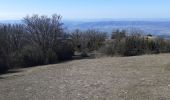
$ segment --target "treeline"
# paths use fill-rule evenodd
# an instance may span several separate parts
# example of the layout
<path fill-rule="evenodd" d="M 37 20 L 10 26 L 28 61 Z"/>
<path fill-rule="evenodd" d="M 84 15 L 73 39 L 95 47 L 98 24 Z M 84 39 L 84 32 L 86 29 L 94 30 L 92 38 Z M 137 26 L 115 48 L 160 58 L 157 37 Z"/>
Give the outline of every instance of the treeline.
<path fill-rule="evenodd" d="M 23 24 L 1 24 L 0 27 L 0 72 L 4 72 L 10 69 L 18 67 L 29 67 L 39 65 L 43 65 L 48 64 L 55 63 L 61 60 L 70 59 L 72 59 L 71 58 L 73 54 L 73 48 L 71 44 L 69 44 L 69 40 L 67 40 L 67 34 L 63 32 L 62 24 L 60 21 L 62 16 L 54 15 L 52 17 L 33 15 L 35 16 L 28 16 L 23 19 Z"/>
<path fill-rule="evenodd" d="M 57 63 L 61 61 L 68 60 L 72 59 L 75 51 L 80 52 L 80 56 L 85 57 L 90 53 L 97 52 L 102 54 L 111 56 L 115 55 L 126 56 L 132 56 L 144 54 L 163 53 L 170 52 L 170 41 L 159 38 L 153 37 L 150 35 L 144 36 L 138 31 L 134 31 L 129 33 L 124 30 L 119 30 L 113 31 L 112 35 L 109 39 L 106 32 L 103 32 L 95 30 L 89 30 L 85 31 L 77 30 L 69 33 L 65 31 L 61 22 L 61 17 L 55 14 L 50 17 L 46 16 L 40 16 L 36 15 L 30 16 L 23 18 L 22 24 L 0 24 L 0 74 L 14 68 L 29 67 L 40 65 L 43 65 Z"/>
<path fill-rule="evenodd" d="M 7 70 L 20 67 L 30 67 L 39 65 L 43 65 L 56 63 L 61 61 L 66 60 L 72 59 L 75 50 L 80 51 L 78 52 L 83 52 L 81 56 L 86 55 L 86 52 L 92 51 L 98 49 L 102 42 L 105 40 L 106 34 L 98 31 L 92 30 L 85 31 L 83 32 L 76 30 L 75 32 L 71 33 L 66 33 L 63 28 L 63 24 L 61 22 L 61 16 L 59 16 L 55 14 L 50 17 L 46 16 L 40 16 L 36 15 L 30 16 L 23 18 L 22 24 L 0 24 L 0 73 L 6 72 Z"/>
<path fill-rule="evenodd" d="M 143 35 L 140 31 L 136 31 L 136 30 L 129 33 L 124 30 L 117 30 L 113 32 L 111 37 L 112 38 L 107 41 L 105 41 L 105 45 L 101 48 L 100 49 L 101 52 L 107 55 L 111 55 L 111 56 L 115 55 L 126 56 L 134 56 L 144 54 L 152 54 L 165 53 L 169 53 L 170 51 L 170 41 L 168 40 L 163 39 L 158 37 L 155 37 L 150 34 L 146 35 Z"/>

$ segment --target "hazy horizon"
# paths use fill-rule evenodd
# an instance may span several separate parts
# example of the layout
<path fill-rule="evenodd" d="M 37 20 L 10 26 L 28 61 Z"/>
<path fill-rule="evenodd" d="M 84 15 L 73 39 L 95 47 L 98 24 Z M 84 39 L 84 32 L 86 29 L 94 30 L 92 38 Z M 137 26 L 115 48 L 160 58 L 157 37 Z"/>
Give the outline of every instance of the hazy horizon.
<path fill-rule="evenodd" d="M 88 18 L 84 18 L 80 19 L 81 18 L 77 19 L 71 19 L 67 18 L 69 19 L 63 18 L 62 17 L 62 21 L 77 21 L 78 23 L 78 21 L 82 22 L 80 21 L 85 22 L 91 22 L 96 21 L 94 22 L 99 21 L 170 21 L 170 18 L 95 18 L 97 19 L 93 18 L 92 19 Z M 23 20 L 24 17 L 16 19 L 14 19 L 10 18 L 12 19 L 0 19 L 1 23 L 2 22 L 5 21 L 3 22 L 8 21 L 19 21 Z"/>

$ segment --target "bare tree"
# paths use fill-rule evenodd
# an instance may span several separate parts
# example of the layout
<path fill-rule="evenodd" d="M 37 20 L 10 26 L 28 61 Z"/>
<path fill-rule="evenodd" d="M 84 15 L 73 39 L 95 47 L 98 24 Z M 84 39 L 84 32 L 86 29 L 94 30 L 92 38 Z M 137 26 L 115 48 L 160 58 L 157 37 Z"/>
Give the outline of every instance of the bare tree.
<path fill-rule="evenodd" d="M 56 53 L 59 45 L 62 41 L 65 35 L 62 28 L 61 17 L 61 16 L 55 14 L 51 16 L 53 17 L 43 16 L 33 15 L 32 17 L 28 16 L 23 19 L 25 26 L 29 39 L 30 42 L 35 45 L 39 46 L 39 47 L 42 51 L 44 55 L 44 58 L 46 58 L 45 62 L 47 65 L 48 61 L 48 51 L 52 49 L 52 51 L 53 49 Z"/>

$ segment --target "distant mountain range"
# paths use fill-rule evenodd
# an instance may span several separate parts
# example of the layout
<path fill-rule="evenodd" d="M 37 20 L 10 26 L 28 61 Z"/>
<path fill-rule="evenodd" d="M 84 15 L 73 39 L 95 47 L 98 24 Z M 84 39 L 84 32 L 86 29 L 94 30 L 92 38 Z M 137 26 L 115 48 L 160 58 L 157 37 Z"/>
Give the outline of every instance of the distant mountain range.
<path fill-rule="evenodd" d="M 84 30 L 91 29 L 96 29 L 101 31 L 105 31 L 111 33 L 111 31 L 118 29 L 126 29 L 124 30 L 138 29 L 142 31 L 147 34 L 159 35 L 160 36 L 166 37 L 166 36 L 170 37 L 170 20 L 144 20 L 146 21 L 139 20 L 141 21 L 133 20 L 127 20 L 123 21 L 119 20 L 114 20 L 114 21 L 111 19 L 104 19 L 102 20 L 78 20 L 62 20 L 62 21 L 64 24 L 64 28 L 68 31 L 72 31 L 76 29 Z M 6 20 L 4 21 L 0 21 L 0 23 L 13 23 L 11 24 L 17 23 L 21 23 L 21 21 L 19 20 Z"/>

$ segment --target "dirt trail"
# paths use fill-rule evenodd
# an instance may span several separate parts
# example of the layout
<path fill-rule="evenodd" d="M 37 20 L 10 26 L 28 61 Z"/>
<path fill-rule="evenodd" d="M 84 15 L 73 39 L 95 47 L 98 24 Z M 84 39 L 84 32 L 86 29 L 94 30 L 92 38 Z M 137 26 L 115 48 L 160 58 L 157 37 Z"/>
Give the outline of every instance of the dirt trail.
<path fill-rule="evenodd" d="M 35 68 L 24 69 L 20 72 L 11 74 L 3 75 L 0 76 L 0 100 L 170 100 L 170 54 L 161 54 L 159 55 L 148 55 L 132 57 L 115 57 L 111 58 L 111 57 L 96 59 L 91 59 L 77 60 L 59 64 L 44 66 L 35 67 Z"/>

